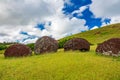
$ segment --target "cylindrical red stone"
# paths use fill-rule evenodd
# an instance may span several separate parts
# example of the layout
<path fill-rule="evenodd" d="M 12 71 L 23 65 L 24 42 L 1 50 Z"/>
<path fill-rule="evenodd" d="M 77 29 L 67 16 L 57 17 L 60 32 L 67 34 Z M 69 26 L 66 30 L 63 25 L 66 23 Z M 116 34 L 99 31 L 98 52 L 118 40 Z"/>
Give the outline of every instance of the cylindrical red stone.
<path fill-rule="evenodd" d="M 73 50 L 87 51 L 91 50 L 90 49 L 90 43 L 86 40 L 82 38 L 75 38 L 68 40 L 64 45 L 64 51 Z"/>
<path fill-rule="evenodd" d="M 32 54 L 32 50 L 27 46 L 23 44 L 16 44 L 9 46 L 5 51 L 4 56 L 7 57 L 18 57 L 27 56 Z"/>
<path fill-rule="evenodd" d="M 34 49 L 36 55 L 37 54 L 45 53 L 52 52 L 56 52 L 58 48 L 58 44 L 57 40 L 56 40 L 52 38 L 47 36 L 44 36 L 40 38 L 36 41 Z"/>
<path fill-rule="evenodd" d="M 112 38 L 108 40 L 103 42 L 104 43 L 99 44 L 96 49 L 96 53 L 99 53 L 105 55 L 118 56 L 120 56 L 120 38 Z"/>

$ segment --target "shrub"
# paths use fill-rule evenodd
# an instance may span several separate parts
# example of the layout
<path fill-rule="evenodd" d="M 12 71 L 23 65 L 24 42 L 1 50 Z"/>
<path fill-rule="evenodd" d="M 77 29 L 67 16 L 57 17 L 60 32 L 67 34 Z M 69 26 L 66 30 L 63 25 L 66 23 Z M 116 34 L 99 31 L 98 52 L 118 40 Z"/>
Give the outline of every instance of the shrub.
<path fill-rule="evenodd" d="M 34 49 L 34 43 L 30 43 L 26 45 L 31 48 L 32 52 Z"/>
<path fill-rule="evenodd" d="M 59 43 L 58 42 L 59 48 L 63 48 L 64 44 L 69 40 L 73 38 L 69 37 L 68 38 L 64 38 L 58 41 Z"/>
<path fill-rule="evenodd" d="M 0 44 L 0 50 L 4 50 L 8 47 L 6 45 L 2 44 Z"/>

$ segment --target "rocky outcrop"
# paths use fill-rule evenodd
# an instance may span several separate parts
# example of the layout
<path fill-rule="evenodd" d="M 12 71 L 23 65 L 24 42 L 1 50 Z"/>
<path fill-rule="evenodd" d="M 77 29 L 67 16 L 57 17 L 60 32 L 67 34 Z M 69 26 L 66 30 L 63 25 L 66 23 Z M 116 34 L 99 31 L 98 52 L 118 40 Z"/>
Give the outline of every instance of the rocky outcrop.
<path fill-rule="evenodd" d="M 103 42 L 104 43 L 99 44 L 96 49 L 96 53 L 105 55 L 116 56 L 120 56 L 120 38 L 112 38 L 108 40 Z"/>
<path fill-rule="evenodd" d="M 51 52 L 56 52 L 58 48 L 58 42 L 54 39 L 47 36 L 44 36 L 40 38 L 36 41 L 34 49 L 35 53 L 36 54 L 40 54 L 45 53 L 48 52 L 46 53 Z"/>
<path fill-rule="evenodd" d="M 7 57 L 18 57 L 27 56 L 32 54 L 32 50 L 27 46 L 23 44 L 16 44 L 9 46 L 5 51 L 4 56 Z"/>
<path fill-rule="evenodd" d="M 90 43 L 86 40 L 82 38 L 74 38 L 72 39 L 71 39 L 64 44 L 64 51 L 73 50 L 87 51 L 91 50 L 90 49 Z"/>

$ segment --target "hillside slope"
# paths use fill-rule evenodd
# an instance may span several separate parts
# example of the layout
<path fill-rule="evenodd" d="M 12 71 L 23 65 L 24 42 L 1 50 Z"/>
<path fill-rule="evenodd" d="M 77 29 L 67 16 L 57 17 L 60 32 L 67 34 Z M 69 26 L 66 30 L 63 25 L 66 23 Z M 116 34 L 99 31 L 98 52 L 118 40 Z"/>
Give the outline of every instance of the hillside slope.
<path fill-rule="evenodd" d="M 95 44 L 100 43 L 110 38 L 120 37 L 120 23 L 116 23 L 118 24 L 114 24 L 106 26 L 96 29 L 84 32 L 76 34 L 75 34 L 71 36 L 66 37 L 59 40 L 61 43 L 64 39 L 64 41 L 69 39 L 72 38 L 76 37 L 80 38 L 84 38 L 88 40 L 90 43 Z"/>
<path fill-rule="evenodd" d="M 55 53 L 51 53 L 42 55 L 35 55 L 27 57 L 17 58 L 4 58 L 3 52 L 1 52 L 0 57 L 0 80 L 120 80 L 120 57 L 114 58 L 116 57 L 110 57 L 98 55 L 96 55 L 94 51 L 96 47 L 95 45 L 93 46 L 91 46 L 91 50 L 89 52 L 71 51 L 64 52 L 63 48 L 59 50 Z"/>

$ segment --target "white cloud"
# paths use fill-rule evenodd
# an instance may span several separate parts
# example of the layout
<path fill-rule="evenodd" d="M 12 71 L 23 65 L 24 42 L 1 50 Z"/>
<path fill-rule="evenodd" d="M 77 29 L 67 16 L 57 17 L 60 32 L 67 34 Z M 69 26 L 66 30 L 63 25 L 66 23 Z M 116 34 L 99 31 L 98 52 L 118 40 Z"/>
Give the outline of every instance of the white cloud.
<path fill-rule="evenodd" d="M 23 35 L 19 33 L 22 31 L 26 32 L 30 35 L 34 35 L 39 37 L 45 35 L 50 35 L 57 39 L 65 36 L 71 34 L 80 32 L 82 30 L 87 30 L 88 28 L 83 26 L 85 22 L 84 20 L 80 20 L 76 18 L 71 18 L 73 19 L 69 20 L 68 16 L 63 15 L 62 11 L 63 5 L 63 0 L 28 0 L 0 0 L 0 42 L 7 41 L 12 41 L 21 40 L 28 37 L 27 35 Z M 46 21 L 50 21 L 52 22 L 51 26 L 45 25 L 45 30 L 42 31 L 34 27 L 35 26 L 39 23 L 42 22 L 48 22 Z M 29 39 L 25 41 L 26 43 L 33 42 L 38 38 L 34 38 L 36 39 Z M 70 4 L 72 5 L 73 4 L 69 3 Z"/>
<path fill-rule="evenodd" d="M 52 18 L 50 18 L 50 21 L 54 22 L 50 25 L 52 26 L 46 26 L 48 31 L 50 31 L 50 32 L 54 37 L 58 39 L 59 38 L 66 36 L 65 35 L 66 33 L 66 35 L 71 33 L 74 34 L 79 32 L 83 30 L 88 30 L 88 28 L 84 26 L 85 21 L 84 20 L 80 20 L 76 18 L 72 18 L 70 21 L 68 18 L 64 17 L 59 17 L 55 16 Z"/>
<path fill-rule="evenodd" d="M 97 26 L 93 26 L 95 27 L 91 28 L 91 30 L 96 29 L 99 27 Z"/>
<path fill-rule="evenodd" d="M 58 12 L 53 14 L 55 15 L 48 17 L 46 17 L 45 21 L 51 21 L 52 22 L 51 26 L 47 25 L 45 26 L 46 28 L 46 30 L 44 30 L 44 34 L 49 35 L 53 35 L 51 36 L 57 39 L 67 36 L 69 34 L 74 34 L 84 30 L 88 30 L 88 27 L 84 26 L 85 22 L 85 20 L 81 20 L 76 18 L 69 19 L 68 16 L 66 16 L 62 13 L 61 8 L 62 10 L 62 6 L 59 10 L 56 11 Z"/>
<path fill-rule="evenodd" d="M 111 23 L 120 23 L 120 16 L 116 16 L 114 17 L 111 18 Z"/>
<path fill-rule="evenodd" d="M 50 9 L 52 5 L 48 3 L 47 3 L 43 0 L 35 0 L 37 1 L 31 0 L 11 0 L 13 1 L 7 0 L 3 0 L 5 1 L 0 1 L 0 10 L 1 8 L 0 13 L 0 18 L 1 16 L 0 21 L 0 25 L 27 25 L 32 22 L 34 21 L 38 21 L 43 19 L 42 18 L 52 15 L 54 13 L 54 9 Z"/>
<path fill-rule="evenodd" d="M 109 18 L 111 19 L 111 23 L 113 23 L 120 22 L 119 18 L 120 20 L 120 8 L 119 10 L 120 6 L 120 0 L 92 0 L 92 4 L 90 6 L 90 10 L 94 13 L 96 17 Z"/>
<path fill-rule="evenodd" d="M 119 16 L 120 14 L 119 15 L 120 11 L 120 8 L 119 10 L 120 4 L 120 0 L 110 0 L 112 1 L 108 0 L 92 0 L 92 3 L 90 7 L 91 11 L 98 17 L 108 17 L 106 18 L 110 17 Z"/>
<path fill-rule="evenodd" d="M 77 16 L 82 16 L 82 12 L 89 7 L 88 6 L 88 5 L 84 6 L 83 6 L 78 9 L 80 10 L 76 10 L 72 12 L 72 15 L 76 13 L 79 15 Z"/>
<path fill-rule="evenodd" d="M 20 43 L 26 43 L 24 44 L 36 42 L 38 38 L 33 38 L 35 39 L 28 39 L 23 42 Z"/>
<path fill-rule="evenodd" d="M 66 4 L 68 4 L 72 6 L 73 4 L 73 2 L 72 4 L 70 0 L 64 0 Z"/>

